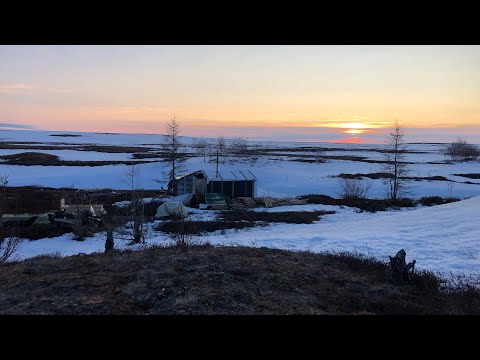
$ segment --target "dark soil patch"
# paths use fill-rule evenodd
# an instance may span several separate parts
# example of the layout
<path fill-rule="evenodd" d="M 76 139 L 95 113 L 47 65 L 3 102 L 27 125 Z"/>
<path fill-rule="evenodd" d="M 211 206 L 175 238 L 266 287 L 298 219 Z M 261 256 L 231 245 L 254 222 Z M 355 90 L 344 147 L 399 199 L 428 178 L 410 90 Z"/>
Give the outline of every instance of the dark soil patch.
<path fill-rule="evenodd" d="M 240 229 L 249 228 L 262 225 L 254 222 L 238 221 L 225 221 L 221 220 L 203 221 L 171 221 L 166 221 L 159 224 L 154 230 L 172 234 L 201 235 L 211 232 L 228 230 L 229 229 Z"/>
<path fill-rule="evenodd" d="M 150 249 L 139 251 L 58 258 L 46 256 L 3 265 L 0 274 L 0 314 L 7 314 L 480 314 L 480 292 L 473 287 L 445 292 L 439 289 L 439 280 L 430 273 L 418 273 L 410 283 L 391 283 L 387 278 L 387 266 L 371 259 L 345 254 L 317 254 L 261 248 L 192 246 L 182 251 L 175 247 Z"/>
<path fill-rule="evenodd" d="M 480 173 L 466 173 L 464 174 L 453 174 L 453 175 L 467 178 L 474 179 L 480 179 Z"/>
<path fill-rule="evenodd" d="M 365 157 L 349 155 L 328 155 L 318 154 L 314 155 L 310 154 L 300 154 L 301 158 L 293 158 L 289 161 L 308 162 L 324 162 L 329 159 L 332 160 L 360 161 L 369 162 Z M 268 152 L 264 153 L 260 152 L 256 155 L 265 155 L 277 157 L 281 158 L 284 157 L 292 157 L 292 154 L 286 153 L 274 153 Z M 286 149 L 281 151 L 287 151 Z"/>
<path fill-rule="evenodd" d="M 132 156 L 133 158 L 138 159 L 160 159 L 165 159 L 167 158 L 167 154 L 161 153 L 134 153 Z"/>
<path fill-rule="evenodd" d="M 60 160 L 58 156 L 39 152 L 27 152 L 23 153 L 0 156 L 0 158 L 5 160 L 3 164 L 11 165 L 32 166 L 90 166 L 88 167 L 111 165 L 117 165 L 121 164 L 128 165 L 138 164 L 150 162 L 150 161 L 76 161 L 78 160 L 72 161 Z"/>
<path fill-rule="evenodd" d="M 301 196 L 298 199 L 304 199 L 310 204 L 336 205 L 343 206 L 354 207 L 366 211 L 372 212 L 381 211 L 385 211 L 391 208 L 412 207 L 416 207 L 416 203 L 413 199 L 406 198 L 394 200 L 384 199 L 338 199 L 325 195 L 310 194 Z"/>
<path fill-rule="evenodd" d="M 309 163 L 318 162 L 324 162 L 327 160 L 332 160 L 353 161 L 370 163 L 381 164 L 391 164 L 394 162 L 383 160 L 374 160 L 368 159 L 364 157 L 351 155 L 317 155 L 301 154 L 302 158 L 295 158 L 289 159 L 290 161 L 305 162 Z M 270 156 L 281 157 L 291 157 L 291 154 L 269 154 Z M 412 164 L 414 163 L 408 162 L 400 162 L 403 164 Z"/>
<path fill-rule="evenodd" d="M 403 179 L 419 181 L 424 181 L 422 180 L 429 181 L 448 181 L 448 182 L 452 181 L 443 176 L 440 176 L 436 175 L 438 176 L 422 177 L 400 177 Z"/>
<path fill-rule="evenodd" d="M 31 142 L 27 143 L 27 142 L 10 143 L 0 142 L 0 149 L 10 149 L 33 150 L 77 150 L 81 147 L 78 146 L 66 145 L 44 145 L 40 143 Z M 40 145 L 34 145 L 38 143 Z"/>
<path fill-rule="evenodd" d="M 340 178 L 351 179 L 362 179 L 366 177 L 366 178 L 375 179 L 385 179 L 394 177 L 392 175 L 388 173 L 379 172 L 377 173 L 370 173 L 366 174 L 360 173 L 352 174 L 342 173 L 336 176 Z"/>
<path fill-rule="evenodd" d="M 297 159 L 292 159 L 292 161 L 308 163 L 323 163 L 327 162 L 323 159 L 309 159 L 295 158 Z"/>
<path fill-rule="evenodd" d="M 3 229 L 4 237 L 10 237 L 12 236 L 17 237 L 24 239 L 37 240 L 39 239 L 56 237 L 72 231 L 72 230 L 65 227 L 56 226 L 55 224 L 34 224 L 27 227 L 16 227 L 12 228 L 8 227 Z"/>
<path fill-rule="evenodd" d="M 231 210 L 227 211 L 223 211 L 219 216 L 221 220 L 228 221 L 244 221 L 253 222 L 257 221 L 268 222 L 278 222 L 296 224 L 309 224 L 319 220 L 322 215 L 334 214 L 334 211 L 322 211 L 300 212 L 289 211 L 287 212 L 268 212 L 240 211 Z"/>
<path fill-rule="evenodd" d="M 265 153 L 270 153 L 282 151 L 283 152 L 297 153 L 300 152 L 312 152 L 317 153 L 334 151 L 353 152 L 381 152 L 379 153 L 392 152 L 379 148 L 363 148 L 347 147 L 343 148 L 335 147 L 320 147 L 302 146 L 293 148 L 289 147 L 281 148 L 263 148 L 256 150 Z M 425 154 L 429 152 L 421 151 L 406 150 L 400 152 L 404 153 L 419 154 Z"/>
<path fill-rule="evenodd" d="M 387 173 L 380 172 L 376 173 L 369 173 L 365 174 L 361 173 L 352 174 L 342 173 L 336 176 L 338 177 L 349 179 L 361 179 L 365 178 L 376 179 L 386 179 L 393 178 L 393 175 Z M 452 181 L 442 176 L 430 176 L 428 177 L 400 177 L 401 179 L 410 180 L 420 181 L 424 180 L 429 181 Z"/>
<path fill-rule="evenodd" d="M 152 148 L 141 147 L 127 146 L 115 146 L 95 145 L 83 145 L 80 150 L 83 151 L 89 151 L 109 153 L 132 153 L 147 152 L 153 150 Z"/>
<path fill-rule="evenodd" d="M 334 211 L 291 212 L 278 212 L 274 213 L 264 212 L 244 211 L 228 210 L 220 213 L 217 220 L 209 221 L 191 221 L 187 220 L 181 221 L 166 221 L 159 224 L 154 230 L 169 233 L 192 235 L 199 235 L 220 230 L 223 231 L 229 229 L 240 229 L 249 228 L 257 226 L 265 226 L 273 222 L 278 222 L 296 224 L 310 224 L 320 219 L 320 216 L 335 213 Z"/>
<path fill-rule="evenodd" d="M 58 143 L 54 143 L 57 145 L 47 145 L 37 142 L 0 142 L 0 149 L 11 149 L 34 150 L 67 150 L 88 151 L 110 153 L 145 153 L 151 151 L 158 150 L 150 147 L 128 146 L 100 145 L 90 144 L 80 144 Z"/>

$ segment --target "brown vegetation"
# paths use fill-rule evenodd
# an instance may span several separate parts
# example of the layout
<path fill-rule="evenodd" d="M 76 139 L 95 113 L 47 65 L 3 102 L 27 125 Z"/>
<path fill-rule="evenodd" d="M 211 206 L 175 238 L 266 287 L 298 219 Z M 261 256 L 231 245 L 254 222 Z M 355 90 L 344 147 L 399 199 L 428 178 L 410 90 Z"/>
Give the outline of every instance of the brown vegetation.
<path fill-rule="evenodd" d="M 385 211 L 391 208 L 414 207 L 419 204 L 426 206 L 439 205 L 459 201 L 459 198 L 449 197 L 444 198 L 437 196 L 427 196 L 417 200 L 406 198 L 402 198 L 394 200 L 388 199 L 349 198 L 338 199 L 325 195 L 310 194 L 298 197 L 301 199 L 307 200 L 308 203 L 312 204 L 335 205 L 353 207 L 358 208 L 364 211 L 374 212 L 379 211 Z"/>
<path fill-rule="evenodd" d="M 3 265 L 0 274 L 0 314 L 7 314 L 480 314 L 480 292 L 471 287 L 447 291 L 439 290 L 440 280 L 430 273 L 415 274 L 411 282 L 397 283 L 388 281 L 388 266 L 372 259 L 346 254 L 317 254 L 260 248 L 191 246 L 181 250 L 177 247 L 149 249 L 142 251 L 72 256 L 65 258 L 45 256 Z"/>
<path fill-rule="evenodd" d="M 278 222 L 298 224 L 310 224 L 320 219 L 322 215 L 334 214 L 334 211 L 313 211 L 297 212 L 293 211 L 281 212 L 271 212 L 261 211 L 257 212 L 251 211 L 238 211 L 232 210 L 230 211 L 223 211 L 219 216 L 221 220 L 228 221 L 248 221 L 253 222 L 257 221 L 266 222 Z"/>
<path fill-rule="evenodd" d="M 90 144 L 53 143 L 56 145 L 45 145 L 44 143 L 34 142 L 0 142 L 0 149 L 11 149 L 34 150 L 65 150 L 88 151 L 111 153 L 139 153 L 157 150 L 154 148 L 149 147 L 131 146 L 100 145 Z"/>
<path fill-rule="evenodd" d="M 480 179 L 480 173 L 466 173 L 462 174 L 452 174 L 456 176 L 464 177 L 472 179 Z"/>
<path fill-rule="evenodd" d="M 300 196 L 299 199 L 307 200 L 308 203 L 312 204 L 335 205 L 353 207 L 366 211 L 372 212 L 381 211 L 385 211 L 391 208 L 408 207 L 412 207 L 416 206 L 416 202 L 412 199 L 404 198 L 395 200 L 385 199 L 364 199 L 360 198 L 338 199 L 325 195 L 310 194 Z"/>
<path fill-rule="evenodd" d="M 20 226 L 18 227 L 14 227 L 4 228 L 4 233 L 6 237 L 17 237 L 23 239 L 36 240 L 46 238 L 50 238 L 60 236 L 66 233 L 73 232 L 69 227 L 56 226 L 55 224 L 32 224 L 34 225 L 24 227 Z"/>
<path fill-rule="evenodd" d="M 3 164 L 11 165 L 32 166 L 94 166 L 117 165 L 122 164 L 129 165 L 147 163 L 151 161 L 134 161 L 130 160 L 120 161 L 100 161 L 60 160 L 58 156 L 39 152 L 27 152 L 23 153 L 0 156 L 0 158 L 5 160 Z"/>
<path fill-rule="evenodd" d="M 158 224 L 155 228 L 155 230 L 171 234 L 194 235 L 201 235 L 219 230 L 222 231 L 230 229 L 241 229 L 264 225 L 267 224 L 259 224 L 254 222 L 238 221 L 213 220 L 209 221 L 195 221 L 187 220 L 179 222 L 174 220 L 170 221 L 165 221 Z"/>
<path fill-rule="evenodd" d="M 240 229 L 249 228 L 257 226 L 264 226 L 274 222 L 280 222 L 294 224 L 310 224 L 315 221 L 320 220 L 320 216 L 335 213 L 334 211 L 289 212 L 260 212 L 232 210 L 227 210 L 220 213 L 217 220 L 205 221 L 192 221 L 188 220 L 178 221 L 175 220 L 162 222 L 154 229 L 160 231 L 167 233 L 172 233 L 176 234 L 181 233 L 187 235 L 201 235 L 209 232 L 213 232 L 218 230 L 223 231 L 229 229 Z"/>
<path fill-rule="evenodd" d="M 383 172 L 378 172 L 376 173 L 369 173 L 365 174 L 361 173 L 350 174 L 346 173 L 342 173 L 336 176 L 345 179 L 360 179 L 364 178 L 377 179 L 388 179 L 393 178 L 391 174 Z M 411 180 L 420 181 L 424 180 L 429 181 L 452 181 L 445 177 L 436 175 L 438 176 L 417 177 L 405 176 L 400 177 L 405 180 Z"/>

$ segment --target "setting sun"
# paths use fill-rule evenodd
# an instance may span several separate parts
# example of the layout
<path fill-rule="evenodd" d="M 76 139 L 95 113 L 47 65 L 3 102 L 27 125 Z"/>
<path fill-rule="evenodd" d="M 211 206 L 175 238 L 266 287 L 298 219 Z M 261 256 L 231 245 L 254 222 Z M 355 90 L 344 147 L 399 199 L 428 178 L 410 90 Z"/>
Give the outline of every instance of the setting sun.
<path fill-rule="evenodd" d="M 335 129 L 337 132 L 354 136 L 354 138 L 345 139 L 345 142 L 360 142 L 361 140 L 354 135 L 360 135 L 368 133 L 372 133 L 376 132 L 372 129 L 377 129 L 387 127 L 391 125 L 386 122 L 379 122 L 375 123 L 369 122 L 360 122 L 344 122 L 328 123 L 323 126 Z"/>
<path fill-rule="evenodd" d="M 0 81 L 0 128 L 135 133 L 163 133 L 164 124 L 174 113 L 181 121 L 185 136 L 241 136 L 261 140 L 318 141 L 333 140 L 343 142 L 355 137 L 370 143 L 379 143 L 397 117 L 417 141 L 445 141 L 462 134 L 480 139 L 480 104 L 477 97 L 480 92 L 480 46 L 298 46 L 172 45 L 131 46 L 127 45 L 39 46 L 15 46 L 1 45 L 0 50 L 2 77 Z"/>
<path fill-rule="evenodd" d="M 344 130 L 341 132 L 348 134 L 357 135 L 365 133 L 366 129 L 373 127 L 366 124 L 357 122 L 353 122 L 351 123 L 346 123 L 340 124 L 340 127 L 344 129 L 348 129 L 349 130 Z"/>
<path fill-rule="evenodd" d="M 350 134 L 361 134 L 365 132 L 365 130 L 364 129 L 360 129 L 356 128 L 358 129 L 351 129 L 343 131 L 343 133 Z"/>
<path fill-rule="evenodd" d="M 359 129 L 364 129 L 374 127 L 374 126 L 362 123 L 357 122 L 354 122 L 350 123 L 344 123 L 340 124 L 340 128 Z"/>

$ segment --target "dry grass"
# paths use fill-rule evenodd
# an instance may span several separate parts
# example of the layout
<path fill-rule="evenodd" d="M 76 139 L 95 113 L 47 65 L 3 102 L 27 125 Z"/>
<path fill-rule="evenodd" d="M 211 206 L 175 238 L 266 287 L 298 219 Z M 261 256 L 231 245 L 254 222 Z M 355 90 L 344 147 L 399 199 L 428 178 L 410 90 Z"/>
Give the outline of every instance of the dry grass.
<path fill-rule="evenodd" d="M 368 258 L 346 254 L 318 254 L 294 252 L 262 248 L 192 246 L 186 252 L 175 248 L 156 248 L 143 251 L 75 256 L 66 258 L 42 257 L 4 265 L 0 274 L 0 313 L 5 314 L 480 314 L 480 292 L 472 288 L 442 292 L 439 288 L 439 280 L 430 273 L 420 273 L 411 283 L 399 284 L 390 282 L 386 277 L 387 269 L 386 265 Z"/>

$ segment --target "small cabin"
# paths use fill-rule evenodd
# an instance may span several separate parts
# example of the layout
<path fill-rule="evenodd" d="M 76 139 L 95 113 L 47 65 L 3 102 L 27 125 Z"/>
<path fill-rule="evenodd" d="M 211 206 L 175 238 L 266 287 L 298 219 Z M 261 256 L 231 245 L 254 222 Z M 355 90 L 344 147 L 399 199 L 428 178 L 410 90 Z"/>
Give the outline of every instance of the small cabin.
<path fill-rule="evenodd" d="M 203 196 L 207 191 L 207 181 L 208 181 L 206 173 L 202 170 L 199 170 L 192 172 L 175 177 L 175 180 L 173 188 L 174 195 L 181 195 L 193 193 L 195 195 L 199 195 Z"/>
<path fill-rule="evenodd" d="M 253 173 L 249 170 L 237 170 L 223 173 L 217 173 L 216 177 L 208 181 L 207 190 L 208 193 L 216 193 L 231 197 L 256 197 L 256 183 L 257 179 Z"/>

